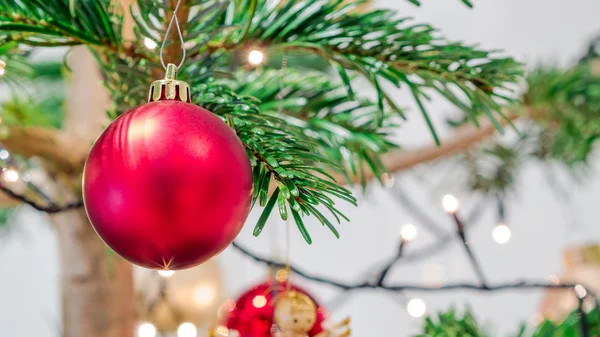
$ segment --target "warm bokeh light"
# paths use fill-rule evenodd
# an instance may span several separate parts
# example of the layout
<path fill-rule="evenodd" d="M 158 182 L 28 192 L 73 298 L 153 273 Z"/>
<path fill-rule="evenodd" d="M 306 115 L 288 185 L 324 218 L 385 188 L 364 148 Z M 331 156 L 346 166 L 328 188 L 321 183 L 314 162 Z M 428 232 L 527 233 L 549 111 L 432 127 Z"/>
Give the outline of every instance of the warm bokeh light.
<path fill-rule="evenodd" d="M 446 194 L 443 198 L 442 201 L 442 205 L 444 210 L 449 213 L 456 213 L 459 207 L 459 203 L 458 199 L 454 196 L 450 194 Z"/>
<path fill-rule="evenodd" d="M 222 325 L 220 325 L 216 327 L 215 331 L 218 336 L 229 336 L 229 329 L 226 327 Z"/>
<path fill-rule="evenodd" d="M 5 160 L 6 160 L 10 157 L 10 153 L 7 150 L 3 149 L 1 150 L 0 151 L 0 159 Z"/>
<path fill-rule="evenodd" d="M 584 286 L 580 285 L 582 284 L 577 284 L 576 286 L 575 284 L 574 290 L 576 294 L 579 298 L 583 298 L 587 296 L 587 291 Z"/>
<path fill-rule="evenodd" d="M 549 282 L 556 285 L 560 284 L 560 280 L 558 276 L 553 274 L 552 274 L 547 277 L 547 278 Z"/>
<path fill-rule="evenodd" d="M 263 63 L 265 57 L 264 56 L 263 52 L 255 49 L 253 51 L 252 49 L 248 55 L 248 60 L 250 64 L 254 65 L 258 65 L 262 63 Z"/>
<path fill-rule="evenodd" d="M 216 296 L 216 294 L 214 288 L 210 286 L 206 285 L 204 285 L 197 287 L 194 296 L 195 294 L 195 299 L 197 303 L 204 306 L 209 305 L 213 302 Z"/>
<path fill-rule="evenodd" d="M 161 276 L 166 278 L 170 277 L 174 275 L 175 271 L 169 270 L 159 270 L 158 273 Z"/>
<path fill-rule="evenodd" d="M 5 73 L 5 68 L 6 64 L 5 62 L 0 60 L 0 77 L 2 77 Z"/>
<path fill-rule="evenodd" d="M 153 40 L 149 38 L 146 37 L 144 40 L 144 44 L 146 47 L 147 48 L 151 50 L 155 49 L 157 47 L 157 43 Z"/>
<path fill-rule="evenodd" d="M 280 268 L 282 269 L 277 270 L 276 275 L 275 277 L 278 282 L 286 282 L 288 278 L 288 271 L 284 268 Z"/>
<path fill-rule="evenodd" d="M 414 298 L 409 301 L 407 305 L 407 310 L 409 314 L 413 317 L 418 318 L 423 316 L 426 312 L 426 307 L 425 303 L 422 299 L 418 298 Z"/>
<path fill-rule="evenodd" d="M 178 337 L 196 337 L 197 335 L 197 328 L 191 323 L 187 322 L 181 324 L 178 329 L 177 332 Z"/>
<path fill-rule="evenodd" d="M 3 179 L 9 182 L 16 182 L 19 178 L 20 175 L 19 174 L 16 170 L 12 169 L 7 169 L 3 171 Z"/>
<path fill-rule="evenodd" d="M 407 242 L 411 241 L 415 239 L 417 235 L 417 229 L 414 225 L 410 224 L 406 224 L 401 228 L 400 235 L 402 240 L 406 242 Z"/>
<path fill-rule="evenodd" d="M 385 188 L 390 188 L 394 186 L 395 180 L 394 176 L 388 173 L 385 173 L 381 175 L 381 180 Z"/>
<path fill-rule="evenodd" d="M 222 305 L 223 310 L 224 310 L 227 312 L 232 312 L 236 307 L 236 302 L 232 299 L 226 299 Z"/>
<path fill-rule="evenodd" d="M 534 313 L 531 318 L 531 322 L 534 326 L 538 326 L 544 319 L 543 315 L 540 313 Z"/>
<path fill-rule="evenodd" d="M 253 306 L 257 308 L 261 308 L 265 306 L 267 304 L 267 300 L 265 296 L 261 295 L 258 295 L 254 297 L 252 301 Z"/>
<path fill-rule="evenodd" d="M 510 240 L 511 236 L 511 230 L 506 224 L 500 223 L 493 228 L 492 235 L 494 241 L 499 244 L 504 244 L 508 242 Z"/>
<path fill-rule="evenodd" d="M 139 326 L 138 331 L 138 337 L 155 337 L 157 332 L 155 326 L 150 323 L 144 323 Z"/>

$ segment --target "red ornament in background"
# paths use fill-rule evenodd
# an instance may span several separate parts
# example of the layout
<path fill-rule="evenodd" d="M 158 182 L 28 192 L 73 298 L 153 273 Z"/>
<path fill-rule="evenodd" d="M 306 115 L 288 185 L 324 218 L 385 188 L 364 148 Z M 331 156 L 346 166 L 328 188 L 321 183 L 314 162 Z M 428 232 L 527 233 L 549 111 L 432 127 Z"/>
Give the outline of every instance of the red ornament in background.
<path fill-rule="evenodd" d="M 286 282 L 267 281 L 249 290 L 241 295 L 236 301 L 235 307 L 229 314 L 226 320 L 226 328 L 238 331 L 241 337 L 272 337 L 271 329 L 274 323 L 273 319 L 275 306 L 274 297 L 286 290 Z M 291 289 L 309 296 L 317 305 L 317 318 L 314 328 L 309 332 L 309 336 L 313 336 L 323 331 L 322 325 L 327 315 L 326 309 L 320 306 L 313 297 L 304 290 L 292 284 Z"/>
<path fill-rule="evenodd" d="M 127 112 L 111 123 L 94 144 L 87 160 L 83 175 L 83 195 L 86 211 L 95 230 L 108 246 L 130 262 L 151 269 L 182 269 L 195 266 L 215 256 L 228 246 L 239 233 L 249 212 L 253 185 L 251 168 L 245 149 L 233 130 L 214 114 L 196 105 L 190 104 L 189 87 L 185 82 L 175 80 L 176 67 L 169 64 L 166 79 L 154 82 L 150 94 L 150 101 Z"/>

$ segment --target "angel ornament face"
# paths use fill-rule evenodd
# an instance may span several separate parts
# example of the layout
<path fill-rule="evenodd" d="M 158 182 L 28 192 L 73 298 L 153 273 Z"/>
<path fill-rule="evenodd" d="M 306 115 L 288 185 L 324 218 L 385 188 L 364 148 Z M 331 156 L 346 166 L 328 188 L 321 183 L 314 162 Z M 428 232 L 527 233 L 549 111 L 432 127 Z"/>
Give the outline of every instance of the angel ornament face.
<path fill-rule="evenodd" d="M 308 337 L 308 332 L 312 329 L 316 322 L 317 314 L 317 306 L 307 295 L 294 291 L 287 291 L 281 295 L 276 299 L 276 303 L 274 317 L 278 330 L 274 335 L 276 337 Z M 347 327 L 350 321 L 347 319 L 330 330 L 326 330 L 313 337 L 346 337 L 350 335 L 350 331 Z M 344 328 L 341 333 L 335 331 Z"/>

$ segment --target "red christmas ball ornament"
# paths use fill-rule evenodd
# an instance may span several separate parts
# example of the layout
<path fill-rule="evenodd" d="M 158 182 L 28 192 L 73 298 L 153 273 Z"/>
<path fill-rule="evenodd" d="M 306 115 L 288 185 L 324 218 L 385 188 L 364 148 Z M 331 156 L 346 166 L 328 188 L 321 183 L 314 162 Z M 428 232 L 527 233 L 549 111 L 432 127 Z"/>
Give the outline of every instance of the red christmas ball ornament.
<path fill-rule="evenodd" d="M 286 291 L 286 282 L 267 281 L 245 292 L 236 300 L 234 309 L 230 311 L 226 320 L 225 325 L 228 329 L 237 331 L 241 337 L 272 337 L 271 330 L 274 324 L 275 302 L 275 297 Z M 292 285 L 290 289 L 306 295 L 312 299 L 317 305 L 317 317 L 315 325 L 309 333 L 311 337 L 323 331 L 322 325 L 327 315 L 327 310 L 319 305 L 310 294 L 296 285 Z"/>
<path fill-rule="evenodd" d="M 168 65 L 166 79 L 154 82 L 151 88 L 149 102 L 127 112 L 112 122 L 94 143 L 83 171 L 83 197 L 86 211 L 93 227 L 105 243 L 118 254 L 133 263 L 146 268 L 175 270 L 189 268 L 206 261 L 224 250 L 240 232 L 250 210 L 253 185 L 252 171 L 245 149 L 233 130 L 214 114 L 190 102 L 189 86 L 184 82 L 175 80 L 176 66 Z"/>

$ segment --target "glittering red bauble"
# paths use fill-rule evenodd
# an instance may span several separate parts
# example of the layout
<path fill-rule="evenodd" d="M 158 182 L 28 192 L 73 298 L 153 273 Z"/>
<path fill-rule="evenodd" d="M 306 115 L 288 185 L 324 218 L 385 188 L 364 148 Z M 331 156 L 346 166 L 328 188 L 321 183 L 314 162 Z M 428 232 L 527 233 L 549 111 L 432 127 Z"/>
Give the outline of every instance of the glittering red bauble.
<path fill-rule="evenodd" d="M 176 270 L 192 267 L 208 260 L 226 248 L 239 233 L 249 212 L 253 183 L 251 168 L 245 149 L 233 130 L 214 114 L 196 105 L 176 100 L 162 100 L 141 105 L 125 113 L 108 126 L 94 144 L 86 163 L 83 176 L 83 195 L 86 211 L 95 230 L 108 246 L 130 262 L 147 268 Z"/>
<path fill-rule="evenodd" d="M 270 282 L 266 282 L 255 287 L 242 294 L 237 300 L 235 307 L 229 314 L 226 323 L 227 329 L 234 329 L 238 331 L 241 337 L 272 337 L 271 329 L 275 321 L 273 321 L 275 301 L 273 300 L 275 296 L 285 290 L 286 283 Z M 302 289 L 292 284 L 291 288 L 308 296 L 317 304 L 317 318 L 314 328 L 309 332 L 309 336 L 313 336 L 323 331 L 322 325 L 327 315 L 326 310 L 317 303 L 312 296 Z"/>

